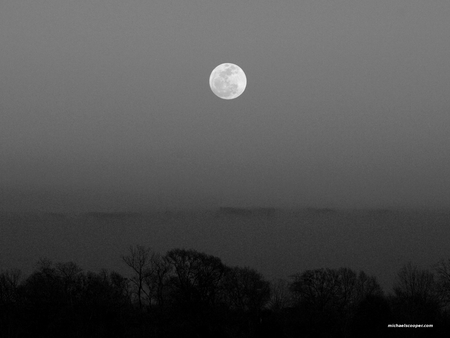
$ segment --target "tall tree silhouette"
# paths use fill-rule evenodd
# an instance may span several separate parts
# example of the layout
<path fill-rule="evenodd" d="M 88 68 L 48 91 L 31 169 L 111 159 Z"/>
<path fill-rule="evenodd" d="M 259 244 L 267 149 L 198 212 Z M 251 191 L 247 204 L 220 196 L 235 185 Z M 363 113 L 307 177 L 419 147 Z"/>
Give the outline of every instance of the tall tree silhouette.
<path fill-rule="evenodd" d="M 397 279 L 394 285 L 394 311 L 399 315 L 399 321 L 411 323 L 430 323 L 434 321 L 439 311 L 439 304 L 438 285 L 435 280 L 433 273 L 428 270 L 421 269 L 409 262 L 401 268 L 397 276 Z"/>
<path fill-rule="evenodd" d="M 232 311 L 233 325 L 236 329 L 231 336 L 237 336 L 242 335 L 251 337 L 255 336 L 261 321 L 261 315 L 263 309 L 270 299 L 270 283 L 264 279 L 262 275 L 255 270 L 248 267 L 234 267 L 227 270 L 223 280 L 224 300 L 230 310 Z"/>
<path fill-rule="evenodd" d="M 218 313 L 218 306 L 220 291 L 220 285 L 226 268 L 219 258 L 214 256 L 192 250 L 178 249 L 170 250 L 166 255 L 166 259 L 172 267 L 170 282 L 169 302 L 171 307 L 171 331 L 170 335 L 174 336 L 195 337 L 219 337 L 224 333 L 223 326 L 224 318 Z"/>
<path fill-rule="evenodd" d="M 17 333 L 19 326 L 16 319 L 17 314 L 20 309 L 20 297 L 19 286 L 21 275 L 21 271 L 17 269 L 12 269 L 8 270 L 2 270 L 0 273 L 0 336 L 2 333 L 11 336 Z"/>
<path fill-rule="evenodd" d="M 172 265 L 173 269 L 172 285 L 173 285 L 177 294 L 178 300 L 191 304 L 200 302 L 212 305 L 216 302 L 220 283 L 225 271 L 225 265 L 221 262 L 220 258 L 193 250 L 177 249 L 169 251 L 166 255 L 167 261 Z"/>
<path fill-rule="evenodd" d="M 292 306 L 292 294 L 289 288 L 289 282 L 284 279 L 277 279 L 270 282 L 270 295 L 269 308 L 274 311 L 280 311 L 289 307 Z"/>
<path fill-rule="evenodd" d="M 294 302 L 298 311 L 298 316 L 299 322 L 304 334 L 310 334 L 316 336 L 324 336 L 331 334 L 336 337 L 345 336 L 349 334 L 352 318 L 356 308 L 361 301 L 369 295 L 382 295 L 381 288 L 373 277 L 369 277 L 361 271 L 358 276 L 352 269 L 344 268 L 339 269 L 325 269 L 307 270 L 300 274 L 292 275 L 293 281 L 290 288 L 294 296 Z"/>
<path fill-rule="evenodd" d="M 165 256 L 161 256 L 158 252 L 151 255 L 150 265 L 147 271 L 144 281 L 146 286 L 149 291 L 149 294 L 151 298 L 150 302 L 157 305 L 158 309 L 162 310 L 165 306 L 167 297 L 170 291 L 170 275 L 173 269 L 173 267 Z"/>
<path fill-rule="evenodd" d="M 446 260 L 442 260 L 437 263 L 435 267 L 435 270 L 437 274 L 437 280 L 438 296 L 442 309 L 447 310 L 445 311 L 450 311 L 450 259 Z"/>
<path fill-rule="evenodd" d="M 228 270 L 225 277 L 224 285 L 228 302 L 229 302 L 231 308 L 244 312 L 249 312 L 257 314 L 263 309 L 270 299 L 270 283 L 264 279 L 262 275 L 255 270 L 248 267 L 235 267 Z"/>
<path fill-rule="evenodd" d="M 133 275 L 130 280 L 134 285 L 136 290 L 136 294 L 139 306 L 140 311 L 144 310 L 143 309 L 144 298 L 146 298 L 149 303 L 150 301 L 150 290 L 147 289 L 145 281 L 150 273 L 151 263 L 153 253 L 150 248 L 146 248 L 140 245 L 130 246 L 129 251 L 129 255 L 125 256 L 122 256 L 122 260 L 133 270 Z"/>

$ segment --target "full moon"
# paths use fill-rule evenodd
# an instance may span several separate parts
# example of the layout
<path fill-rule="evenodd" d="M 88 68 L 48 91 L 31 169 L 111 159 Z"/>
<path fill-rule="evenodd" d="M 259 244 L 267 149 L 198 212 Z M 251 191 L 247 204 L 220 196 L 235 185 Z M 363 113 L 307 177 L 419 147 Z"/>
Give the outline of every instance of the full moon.
<path fill-rule="evenodd" d="M 217 66 L 212 72 L 209 80 L 211 89 L 214 94 L 220 98 L 225 99 L 233 99 L 239 97 L 244 91 L 246 87 L 247 81 L 246 76 L 242 69 L 238 66 L 234 64 L 230 63 L 224 63 Z"/>

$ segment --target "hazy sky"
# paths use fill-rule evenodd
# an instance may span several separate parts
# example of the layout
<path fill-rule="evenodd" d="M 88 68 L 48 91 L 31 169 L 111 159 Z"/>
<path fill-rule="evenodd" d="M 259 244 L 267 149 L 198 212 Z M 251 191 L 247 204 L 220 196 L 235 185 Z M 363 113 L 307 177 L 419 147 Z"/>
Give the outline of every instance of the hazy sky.
<path fill-rule="evenodd" d="M 284 206 L 312 204 L 330 206 L 449 206 L 450 199 L 450 2 L 446 0 L 295 0 L 283 1 L 255 0 L 149 0 L 133 1 L 111 0 L 3 0 L 0 5 L 0 185 L 1 189 L 30 188 L 71 192 L 83 190 L 99 191 L 109 189 L 160 203 L 214 203 L 222 205 L 267 205 Z M 246 72 L 248 83 L 245 93 L 235 100 L 220 100 L 209 89 L 209 75 L 216 66 L 225 62 L 236 63 Z"/>

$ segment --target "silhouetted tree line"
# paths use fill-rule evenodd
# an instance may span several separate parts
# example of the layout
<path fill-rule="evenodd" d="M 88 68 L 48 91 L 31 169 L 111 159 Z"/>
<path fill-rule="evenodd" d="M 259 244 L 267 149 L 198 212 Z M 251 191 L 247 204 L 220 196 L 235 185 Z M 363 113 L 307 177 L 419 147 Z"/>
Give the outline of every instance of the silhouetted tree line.
<path fill-rule="evenodd" d="M 440 262 L 431 270 L 422 270 L 408 262 L 398 273 L 393 294 L 385 295 L 376 278 L 347 268 L 307 270 L 292 276 L 289 281 L 281 279 L 269 282 L 256 270 L 246 267 L 230 267 L 223 264 L 220 258 L 193 250 L 172 249 L 163 256 L 143 246 L 133 246 L 121 259 L 129 267 L 130 275 L 126 277 L 114 271 L 84 272 L 75 262 L 54 263 L 46 259 L 39 260 L 35 270 L 26 278 L 22 278 L 19 270 L 3 270 L 0 274 L 0 337 L 187 337 L 245 338 L 250 337 L 346 337 L 435 336 L 448 337 L 450 330 L 450 260 Z M 387 324 L 434 324 L 433 329 L 388 329 Z"/>

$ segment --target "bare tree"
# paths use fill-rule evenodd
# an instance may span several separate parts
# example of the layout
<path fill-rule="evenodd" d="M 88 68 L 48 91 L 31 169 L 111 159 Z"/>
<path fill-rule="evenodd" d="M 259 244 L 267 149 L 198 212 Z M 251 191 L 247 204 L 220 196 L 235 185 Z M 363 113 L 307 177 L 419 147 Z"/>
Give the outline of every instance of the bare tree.
<path fill-rule="evenodd" d="M 219 258 L 193 250 L 175 249 L 170 251 L 166 255 L 166 259 L 173 268 L 172 286 L 178 291 L 176 293 L 180 300 L 187 303 L 200 302 L 211 304 L 216 303 L 219 286 L 225 270 L 225 267 Z"/>
<path fill-rule="evenodd" d="M 109 275 L 109 279 L 110 283 L 118 296 L 122 297 L 124 301 L 124 303 L 129 303 L 127 302 L 131 300 L 131 294 L 129 286 L 129 279 L 114 271 L 111 271 Z"/>
<path fill-rule="evenodd" d="M 303 273 L 292 276 L 294 280 L 290 287 L 294 297 L 295 307 L 301 314 L 301 326 L 313 336 L 325 335 L 334 331 L 344 336 L 349 334 L 353 315 L 362 301 L 366 300 L 369 296 L 373 295 L 382 296 L 382 292 L 381 288 L 374 277 L 368 277 L 364 272 L 360 272 L 358 275 L 352 270 L 348 268 L 341 268 L 339 269 L 325 269 L 307 270 Z"/>
<path fill-rule="evenodd" d="M 373 297 L 371 296 L 379 297 L 383 297 L 383 291 L 381 287 L 377 281 L 376 277 L 372 276 L 368 276 L 367 274 L 360 270 L 357 281 L 356 286 L 356 298 L 359 302 L 363 300 L 367 297 Z"/>
<path fill-rule="evenodd" d="M 146 286 L 147 285 L 145 281 L 148 276 L 150 272 L 152 258 L 153 254 L 150 248 L 146 248 L 143 246 L 137 245 L 135 246 L 130 246 L 128 256 L 122 256 L 123 261 L 134 271 L 133 275 L 130 280 L 136 288 L 136 293 L 140 310 L 142 311 L 144 298 L 145 296 L 150 302 L 150 290 L 147 289 Z"/>
<path fill-rule="evenodd" d="M 19 285 L 21 275 L 21 271 L 17 269 L 12 269 L 10 270 L 5 270 L 0 272 L 0 304 L 4 304 L 3 305 L 15 302 L 17 299 L 17 289 Z"/>
<path fill-rule="evenodd" d="M 74 311 L 74 299 L 79 291 L 80 293 L 80 282 L 83 277 L 82 273 L 83 269 L 73 262 L 68 262 L 64 263 L 55 263 L 55 271 L 62 285 L 62 289 L 66 298 L 70 305 L 71 311 Z"/>
<path fill-rule="evenodd" d="M 338 282 L 338 287 L 339 289 L 337 294 L 339 298 L 338 302 L 341 310 L 346 309 L 356 303 L 356 290 L 358 279 L 357 281 L 356 273 L 352 270 L 348 268 L 341 268 L 337 270 Z"/>
<path fill-rule="evenodd" d="M 21 306 L 19 287 L 21 271 L 16 269 L 9 270 L 4 270 L 0 271 L 0 331 L 2 336 L 9 337 L 17 337 L 20 325 L 17 321 L 16 310 Z"/>
<path fill-rule="evenodd" d="M 224 286 L 229 305 L 233 309 L 245 312 L 250 312 L 258 314 L 270 300 L 270 283 L 266 281 L 260 273 L 253 269 L 246 267 L 235 267 L 227 270 L 225 277 Z"/>
<path fill-rule="evenodd" d="M 320 310 L 328 306 L 331 306 L 342 309 L 352 307 L 368 296 L 382 296 L 383 292 L 375 277 L 369 277 L 362 271 L 357 275 L 354 271 L 348 268 L 342 268 L 338 269 L 326 269 L 308 270 L 300 274 L 292 276 L 294 280 L 290 287 L 298 301 Z"/>
<path fill-rule="evenodd" d="M 294 280 L 290 288 L 294 295 L 298 304 L 302 303 L 309 308 L 313 309 L 320 312 L 331 305 L 336 301 L 336 296 L 340 287 L 338 274 L 336 270 L 328 269 L 318 269 L 314 270 L 308 270 L 300 274 L 293 275 L 292 277 Z"/>
<path fill-rule="evenodd" d="M 262 311 L 270 299 L 270 283 L 264 279 L 260 273 L 253 269 L 246 267 L 236 267 L 227 269 L 224 277 L 223 288 L 223 294 L 225 302 L 232 311 L 238 313 L 245 324 L 245 330 L 247 330 L 250 337 L 256 336 L 256 331 L 258 326 L 262 319 Z"/>
<path fill-rule="evenodd" d="M 423 270 L 409 262 L 401 268 L 398 274 L 396 283 L 394 285 L 394 292 L 395 296 L 393 300 L 394 304 L 395 312 L 403 316 L 398 320 L 404 320 L 412 322 L 423 322 L 435 320 L 439 310 L 439 305 L 438 286 L 435 280 L 433 273 L 428 270 Z"/>
<path fill-rule="evenodd" d="M 172 270 L 172 266 L 166 257 L 163 257 L 159 254 L 156 253 L 152 255 L 150 265 L 151 266 L 145 278 L 145 283 L 149 291 L 150 296 L 156 303 L 160 308 L 164 307 L 166 295 L 170 286 L 169 284 L 170 278 L 170 274 Z"/>
<path fill-rule="evenodd" d="M 436 270 L 438 281 L 437 279 L 438 297 L 442 308 L 446 308 L 450 307 L 450 259 L 446 260 L 441 260 L 435 267 L 435 272 Z"/>
<path fill-rule="evenodd" d="M 416 299 L 427 301 L 435 298 L 436 294 L 436 285 L 433 273 L 427 270 L 421 270 L 410 262 L 401 268 L 397 277 L 397 281 L 394 286 L 394 291 L 397 296 L 401 298 Z"/>
<path fill-rule="evenodd" d="M 289 289 L 289 282 L 284 279 L 275 279 L 270 284 L 270 291 L 271 297 L 269 303 L 269 308 L 275 311 L 278 311 L 290 307 L 292 304 L 292 295 Z"/>

